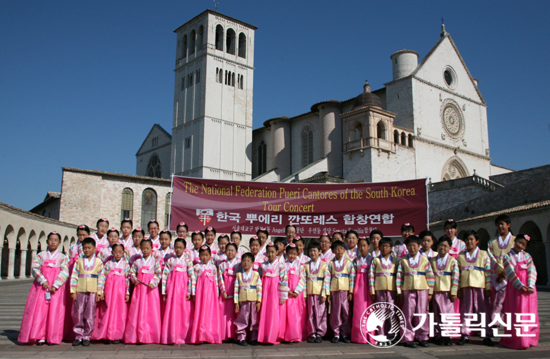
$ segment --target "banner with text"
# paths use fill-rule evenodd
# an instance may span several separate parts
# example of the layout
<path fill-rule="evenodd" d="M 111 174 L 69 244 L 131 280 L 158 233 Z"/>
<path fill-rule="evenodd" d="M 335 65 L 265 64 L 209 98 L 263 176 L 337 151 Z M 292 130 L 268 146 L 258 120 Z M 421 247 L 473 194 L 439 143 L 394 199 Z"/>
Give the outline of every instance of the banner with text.
<path fill-rule="evenodd" d="M 255 234 L 259 228 L 264 227 L 274 236 L 284 236 L 285 225 L 292 224 L 298 228 L 298 235 L 306 237 L 317 237 L 324 232 L 332 234 L 335 230 L 346 231 L 352 229 L 356 230 L 360 236 L 368 236 L 373 229 L 382 230 L 385 236 L 401 236 L 400 228 L 403 223 L 411 223 L 419 231 L 425 229 L 428 221 L 427 214 L 427 188 L 425 179 L 378 183 L 320 184 L 302 183 L 276 183 L 217 180 L 173 176 L 170 229 L 175 231 L 178 223 L 185 222 L 191 231 L 198 230 L 202 231 L 208 226 L 214 227 L 218 233 L 229 233 L 235 229 L 244 234 Z"/>

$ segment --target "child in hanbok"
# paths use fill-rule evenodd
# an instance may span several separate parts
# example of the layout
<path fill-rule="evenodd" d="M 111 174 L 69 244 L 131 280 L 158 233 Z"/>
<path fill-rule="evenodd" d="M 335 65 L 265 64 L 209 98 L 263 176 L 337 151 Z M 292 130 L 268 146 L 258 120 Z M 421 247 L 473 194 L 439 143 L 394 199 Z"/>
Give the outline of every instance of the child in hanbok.
<path fill-rule="evenodd" d="M 257 344 L 258 330 L 258 316 L 260 311 L 262 298 L 262 282 L 258 273 L 252 269 L 254 257 L 251 253 L 244 253 L 242 257 L 241 270 L 237 273 L 235 282 L 234 293 L 235 312 L 238 313 L 234 323 L 236 328 L 236 334 L 239 345 L 244 346 L 248 345 L 246 340 L 248 335 L 253 346 Z"/>
<path fill-rule="evenodd" d="M 396 280 L 397 293 L 403 304 L 403 311 L 406 327 L 402 329 L 404 333 L 402 339 L 405 343 L 405 347 L 416 348 L 415 338 L 421 347 L 428 347 L 429 331 L 429 323 L 426 321 L 422 321 L 421 316 L 413 316 L 417 313 L 426 317 L 428 316 L 428 305 L 433 296 L 434 274 L 428 258 L 419 252 L 420 246 L 420 239 L 414 235 L 410 235 L 405 241 L 408 254 L 400 260 L 397 273 Z M 411 329 L 416 327 L 415 332 Z"/>
<path fill-rule="evenodd" d="M 525 251 L 531 238 L 526 234 L 519 234 L 515 237 L 514 246 L 504 257 L 504 269 L 508 282 L 506 292 L 506 298 L 504 302 L 504 313 L 511 313 L 512 320 L 514 324 L 518 323 L 518 317 L 522 316 L 524 321 L 530 324 L 522 323 L 522 327 L 518 327 L 505 330 L 505 335 L 511 336 L 501 338 L 500 345 L 510 348 L 517 349 L 527 349 L 532 346 L 537 346 L 539 338 L 539 327 L 538 302 L 536 284 L 537 276 L 537 272 L 531 255 Z M 520 332 L 523 336 L 518 336 L 517 329 L 521 328 Z M 533 318 L 533 320 L 529 320 L 525 318 Z"/>
<path fill-rule="evenodd" d="M 36 255 L 32 263 L 31 272 L 34 279 L 26 303 L 18 339 L 22 343 L 36 343 L 40 346 L 45 344 L 52 345 L 61 343 L 63 336 L 65 309 L 65 305 L 69 305 L 73 302 L 65 303 L 65 290 L 64 286 L 68 278 L 68 258 L 58 250 L 62 240 L 60 235 L 56 232 L 48 234 L 47 241 L 48 249 Z"/>
<path fill-rule="evenodd" d="M 405 242 L 408 237 L 414 235 L 415 230 L 413 225 L 410 223 L 404 223 L 401 227 L 401 234 L 403 241 L 401 242 L 396 242 L 396 245 L 393 246 L 393 255 L 399 259 L 403 258 L 404 257 L 409 254 L 408 253 L 407 248 Z"/>
<path fill-rule="evenodd" d="M 370 254 L 372 258 L 377 257 L 381 255 L 379 246 L 380 242 L 383 237 L 383 232 L 379 230 L 372 230 L 369 235 L 370 243 L 370 247 L 369 254 Z"/>
<path fill-rule="evenodd" d="M 329 275 L 327 262 L 320 259 L 321 249 L 320 243 L 312 242 L 309 245 L 309 252 L 310 262 L 305 265 L 306 288 L 307 298 L 307 320 L 306 327 L 309 343 L 321 343 L 327 331 L 327 312 L 326 299 L 330 292 L 330 288 L 326 287 L 325 278 Z"/>
<path fill-rule="evenodd" d="M 283 238 L 276 238 L 274 242 L 275 246 L 277 250 L 277 259 L 281 262 L 279 263 L 284 264 L 285 260 L 285 250 L 287 245 L 287 241 Z"/>
<path fill-rule="evenodd" d="M 430 231 L 426 230 L 421 232 L 418 236 L 421 242 L 421 247 L 419 251 L 422 255 L 426 256 L 429 260 L 432 258 L 437 256 L 438 252 L 433 250 L 433 246 L 435 242 L 435 237 L 433 233 Z"/>
<path fill-rule="evenodd" d="M 284 263 L 288 278 L 288 297 L 285 302 L 281 307 L 280 316 L 279 337 L 284 341 L 292 343 L 302 341 L 303 333 L 303 329 L 301 324 L 304 318 L 305 304 L 303 289 L 305 288 L 305 272 L 303 267 L 297 257 L 297 249 L 296 244 L 292 243 L 285 248 L 286 256 L 287 260 Z"/>
<path fill-rule="evenodd" d="M 320 247 L 320 252 L 319 256 L 323 262 L 327 263 L 331 261 L 334 257 L 334 253 L 333 253 L 331 248 L 332 242 L 332 240 L 329 234 L 325 232 L 321 235 L 319 239 Z"/>
<path fill-rule="evenodd" d="M 344 235 L 340 232 L 342 231 L 337 230 L 333 232 L 332 238 L 332 242 L 337 241 L 345 242 L 344 241 Z"/>
<path fill-rule="evenodd" d="M 113 245 L 120 243 L 120 234 L 118 230 L 116 228 L 112 227 L 107 232 L 107 237 L 109 244 L 109 246 L 99 251 L 98 256 L 102 261 L 104 263 L 110 261 L 113 257 L 112 253 L 112 249 Z"/>
<path fill-rule="evenodd" d="M 73 300 L 72 315 L 74 326 L 75 340 L 72 345 L 77 346 L 81 345 L 86 346 L 90 346 L 90 338 L 95 328 L 96 307 L 96 303 L 99 299 L 97 294 L 103 290 L 103 282 L 99 281 L 99 276 L 103 269 L 103 263 L 101 259 L 96 256 L 95 240 L 92 238 L 87 238 L 82 241 L 83 253 L 84 255 L 77 260 L 73 269 L 70 280 L 71 294 Z"/>
<path fill-rule="evenodd" d="M 199 251 L 204 241 L 204 236 L 202 232 L 198 231 L 194 231 L 191 236 L 192 240 L 193 247 L 190 249 L 189 254 L 189 258 L 193 264 L 193 265 L 199 263 L 200 263 Z"/>
<path fill-rule="evenodd" d="M 471 313 L 484 314 L 488 320 L 487 313 L 486 298 L 490 298 L 491 292 L 491 279 L 492 271 L 490 258 L 486 251 L 480 250 L 478 246 L 479 238 L 477 232 L 471 230 L 464 233 L 464 239 L 466 250 L 460 253 L 457 260 L 460 268 L 460 280 L 458 296 L 460 300 L 460 308 L 462 328 L 461 331 L 462 335 L 457 345 L 464 345 L 468 340 L 471 330 L 466 323 L 466 314 Z M 488 331 L 489 321 L 484 328 L 476 328 L 473 330 L 485 332 L 485 337 L 482 343 L 488 346 L 494 346 Z"/>
<path fill-rule="evenodd" d="M 168 229 L 165 229 L 160 232 L 159 236 L 160 248 L 156 251 L 155 255 L 156 259 L 159 263 L 162 274 L 166 261 L 170 258 L 174 256 L 174 251 L 171 246 L 172 234 Z"/>
<path fill-rule="evenodd" d="M 145 231 L 140 227 L 138 227 L 132 231 L 133 246 L 125 250 L 125 256 L 129 264 L 132 265 L 134 261 L 142 257 L 141 247 L 140 242 L 144 239 Z"/>
<path fill-rule="evenodd" d="M 325 285 L 330 288 L 330 294 L 327 300 L 331 306 L 331 311 L 329 319 L 330 325 L 334 332 L 334 336 L 331 342 L 336 344 L 341 340 L 346 343 L 350 343 L 351 325 L 351 319 L 350 302 L 352 302 L 354 289 L 356 272 L 353 263 L 344 256 L 346 249 L 344 242 L 340 241 L 335 241 L 332 245 L 332 250 L 335 255 L 334 259 L 328 263 L 328 270 L 329 274 L 325 279 Z"/>
<path fill-rule="evenodd" d="M 266 253 L 269 236 L 269 233 L 267 229 L 268 228 L 262 227 L 257 231 L 256 235 L 258 239 L 259 237 L 260 243 L 260 254 L 261 252 L 264 258 L 267 256 L 267 251 Z"/>
<path fill-rule="evenodd" d="M 174 243 L 174 249 L 175 255 L 169 258 L 166 262 L 162 276 L 162 288 L 163 300 L 166 304 L 164 315 L 162 322 L 161 340 L 161 344 L 184 344 L 189 343 L 191 334 L 190 327 L 193 320 L 193 304 L 190 300 L 191 296 L 191 278 L 193 269 L 193 265 L 185 254 L 186 242 L 185 238 L 177 238 Z"/>
<path fill-rule="evenodd" d="M 236 319 L 235 305 L 233 297 L 236 275 L 240 269 L 240 259 L 236 257 L 237 255 L 237 246 L 233 243 L 229 243 L 225 247 L 226 260 L 219 264 L 219 272 L 224 284 L 223 287 L 224 289 L 220 297 L 220 313 L 222 318 L 221 323 L 221 332 L 222 342 L 231 339 L 237 339 L 235 332 L 234 320 Z"/>
<path fill-rule="evenodd" d="M 240 231 L 232 231 L 230 235 L 230 243 L 234 243 L 237 247 L 238 248 L 237 253 L 237 257 L 240 261 L 243 254 L 247 251 L 242 247 L 240 245 L 242 241 L 242 235 Z M 250 242 L 249 245 L 250 247 Z"/>
<path fill-rule="evenodd" d="M 457 299 L 458 285 L 460 273 L 458 263 L 456 259 L 450 256 L 449 252 L 452 246 L 452 241 L 445 235 L 438 240 L 437 247 L 437 256 L 429 259 L 435 276 L 433 297 L 431 303 L 431 308 L 434 315 L 435 323 L 443 323 L 443 315 L 454 313 L 454 307 L 453 303 Z M 435 327 L 435 343 L 439 345 L 451 346 L 451 335 L 444 335 L 441 325 L 437 324 Z M 458 333 L 459 327 L 455 327 Z"/>
<path fill-rule="evenodd" d="M 207 227 L 204 231 L 204 235 L 205 243 L 210 249 L 211 251 L 211 255 L 214 256 L 219 252 L 219 247 L 215 242 L 217 232 L 216 232 L 215 228 L 211 227 Z"/>
<path fill-rule="evenodd" d="M 260 313 L 258 333 L 258 341 L 263 343 L 280 344 L 279 336 L 280 316 L 279 317 L 280 308 L 284 303 L 288 296 L 288 283 L 286 270 L 284 265 L 277 256 L 277 249 L 274 243 L 270 242 L 267 246 L 267 260 L 260 267 L 258 271 L 260 275 L 263 289 L 262 298 L 262 304 Z"/>
<path fill-rule="evenodd" d="M 372 259 L 371 255 L 369 254 L 370 244 L 368 238 L 361 238 L 358 243 L 359 254 L 355 260 L 356 273 L 356 277 L 354 289 L 353 312 L 354 314 L 352 320 L 351 341 L 355 343 L 368 343 L 362 333 L 361 326 L 361 322 L 363 314 L 368 307 L 373 303 L 369 289 L 369 271 Z"/>
<path fill-rule="evenodd" d="M 213 254 L 213 259 L 216 265 L 219 267 L 221 263 L 227 261 L 227 257 L 225 253 L 227 244 L 229 244 L 229 237 L 227 234 L 223 234 L 218 237 L 217 242 L 218 240 L 218 251 L 215 256 Z"/>
<path fill-rule="evenodd" d="M 260 239 L 256 236 L 255 236 L 250 239 L 249 244 L 250 250 L 253 256 L 254 256 L 253 265 L 253 269 L 254 271 L 258 271 L 258 270 L 261 265 L 265 260 L 265 256 L 264 255 L 261 251 L 261 243 Z"/>
<path fill-rule="evenodd" d="M 458 230 L 458 226 L 456 222 L 452 219 L 448 219 L 444 224 L 444 230 L 447 237 L 451 239 L 452 245 L 450 250 L 448 254 L 457 260 L 460 253 L 466 250 L 465 242 L 456 237 Z M 460 296 L 454 302 L 455 313 L 460 314 Z"/>
<path fill-rule="evenodd" d="M 346 245 L 346 250 L 344 254 L 348 260 L 352 261 L 352 262 L 357 258 L 358 254 L 358 249 L 357 245 L 358 243 L 359 237 L 356 231 L 352 230 L 351 230 L 347 232 L 346 233 L 345 241 Z"/>
<path fill-rule="evenodd" d="M 100 300 L 104 301 L 104 305 L 98 305 L 97 321 L 96 326 L 91 338 L 93 340 L 99 340 L 103 339 L 105 344 L 113 343 L 118 345 L 124 338 L 124 334 L 126 325 L 129 299 L 130 266 L 124 256 L 124 248 L 121 243 L 112 245 L 112 258 L 104 264 L 104 268 L 100 275 L 99 282 L 104 283 L 103 288 L 97 292 Z"/>
<path fill-rule="evenodd" d="M 106 234 L 109 228 L 109 221 L 105 218 L 100 218 L 96 223 L 97 232 L 92 235 L 91 238 L 95 240 L 97 254 L 98 253 L 102 251 L 102 249 L 109 247 L 109 242 Z"/>
<path fill-rule="evenodd" d="M 193 246 L 191 239 L 187 237 L 189 232 L 187 224 L 185 222 L 181 222 L 176 226 L 176 231 L 178 238 L 185 240 L 186 244 L 185 249 L 185 253 L 188 257 L 189 251 Z"/>
<path fill-rule="evenodd" d="M 194 344 L 206 343 L 221 344 L 222 338 L 220 333 L 221 323 L 220 307 L 218 299 L 220 290 L 224 293 L 223 281 L 222 281 L 217 268 L 211 261 L 211 248 L 206 245 L 202 245 L 199 251 L 200 263 L 193 265 L 192 282 L 192 294 L 195 304 L 195 308 L 190 342 Z"/>
<path fill-rule="evenodd" d="M 505 214 L 500 214 L 495 220 L 496 229 L 498 233 L 498 237 L 491 240 L 488 243 L 487 253 L 491 259 L 493 272 L 492 276 L 491 285 L 492 291 L 491 298 L 488 304 L 490 313 L 490 320 L 492 324 L 496 317 L 501 315 L 506 297 L 507 283 L 503 260 L 504 256 L 510 252 L 514 246 L 516 237 L 512 235 L 510 230 L 511 224 L 511 218 Z"/>
<path fill-rule="evenodd" d="M 152 242 L 153 250 L 153 255 L 160 247 L 160 235 L 159 237 L 160 226 L 157 220 L 153 219 L 149 221 L 147 226 L 149 235 Z"/>
<path fill-rule="evenodd" d="M 88 226 L 84 225 L 77 226 L 77 241 L 70 246 L 68 254 L 69 262 L 68 266 L 69 270 L 69 278 L 71 276 L 74 264 L 79 257 L 83 255 L 82 248 L 82 241 L 86 238 L 90 236 L 90 230 Z M 72 299 L 70 291 L 70 284 L 65 286 L 65 314 L 63 340 L 69 342 L 73 342 L 75 338 L 73 329 L 74 325 L 72 319 Z"/>
<path fill-rule="evenodd" d="M 297 251 L 297 258 L 300 262 L 302 266 L 303 266 L 310 261 L 310 258 L 304 252 L 305 247 L 305 243 L 303 239 L 299 238 L 294 240 L 294 244 L 296 245 Z"/>
<path fill-rule="evenodd" d="M 123 245 L 125 251 L 126 250 L 127 250 L 133 246 L 134 246 L 134 242 L 131 233 L 132 233 L 133 223 L 131 219 L 129 218 L 124 218 L 121 222 L 121 237 L 119 241 L 119 243 Z"/>
<path fill-rule="evenodd" d="M 133 262 L 130 271 L 131 280 L 135 285 L 128 314 L 128 319 L 125 331 L 124 339 L 126 343 L 130 344 L 141 343 L 159 343 L 161 331 L 160 302 L 158 286 L 160 282 L 161 278 L 160 264 L 155 259 L 153 253 L 153 245 L 151 239 L 143 239 L 140 244 L 142 255 Z"/>

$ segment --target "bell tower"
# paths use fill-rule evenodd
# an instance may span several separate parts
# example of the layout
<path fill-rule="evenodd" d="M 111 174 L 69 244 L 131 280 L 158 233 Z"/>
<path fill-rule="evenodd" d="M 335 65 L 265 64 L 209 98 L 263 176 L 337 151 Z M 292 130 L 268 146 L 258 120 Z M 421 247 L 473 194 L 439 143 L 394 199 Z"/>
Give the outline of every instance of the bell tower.
<path fill-rule="evenodd" d="M 171 157 L 171 173 L 179 175 L 212 179 L 251 180 L 251 151 L 253 116 L 254 37 L 257 27 L 211 10 L 207 10 L 175 30 L 177 41 L 175 71 L 174 104 Z"/>

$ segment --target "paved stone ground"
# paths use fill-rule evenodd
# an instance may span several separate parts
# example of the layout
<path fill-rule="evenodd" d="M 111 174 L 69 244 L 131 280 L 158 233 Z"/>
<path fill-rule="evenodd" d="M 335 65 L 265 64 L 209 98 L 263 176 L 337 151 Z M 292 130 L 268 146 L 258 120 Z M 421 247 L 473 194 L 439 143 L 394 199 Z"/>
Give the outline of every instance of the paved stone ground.
<path fill-rule="evenodd" d="M 379 349 L 366 345 L 323 342 L 319 344 L 300 343 L 296 344 L 284 344 L 273 346 L 241 347 L 235 344 L 207 345 L 178 345 L 174 346 L 158 345 L 115 345 L 93 344 L 89 347 L 81 347 L 73 348 L 69 342 L 50 347 L 18 344 L 17 339 L 26 298 L 31 282 L 30 280 L 0 281 L 0 358 L 120 358 L 232 358 L 270 358 L 293 357 L 322 358 L 413 358 L 441 358 L 458 359 L 466 356 L 470 359 L 485 358 L 507 358 L 516 359 L 520 356 L 532 358 L 550 358 L 550 292 L 539 292 L 539 311 L 541 328 L 539 346 L 525 351 L 517 351 L 497 346 L 490 348 L 482 345 L 480 338 L 473 338 L 466 346 L 441 347 L 431 344 L 429 348 L 410 349 L 399 345 L 388 349 Z"/>

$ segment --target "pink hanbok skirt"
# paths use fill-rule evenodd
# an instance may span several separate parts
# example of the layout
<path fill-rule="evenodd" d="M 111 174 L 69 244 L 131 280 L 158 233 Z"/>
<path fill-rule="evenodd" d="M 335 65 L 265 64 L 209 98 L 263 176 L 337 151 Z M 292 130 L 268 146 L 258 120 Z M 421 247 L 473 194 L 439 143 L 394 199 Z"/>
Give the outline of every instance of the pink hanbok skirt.
<path fill-rule="evenodd" d="M 125 343 L 160 343 L 161 324 L 160 311 L 160 301 L 158 288 L 149 288 L 145 283 L 149 283 L 154 276 L 154 273 L 143 273 L 143 269 L 148 268 L 144 266 L 138 271 L 138 278 L 142 283 L 135 286 L 132 297 L 124 337 Z"/>
<path fill-rule="evenodd" d="M 105 301 L 98 305 L 98 314 L 96 318 L 96 324 L 93 332 L 91 336 L 91 340 L 99 340 L 104 339 L 113 341 L 118 340 L 123 340 L 125 330 L 128 311 L 128 307 L 125 301 L 126 293 L 126 280 L 124 271 L 119 268 L 114 268 L 109 274 L 106 280 L 104 292 L 105 297 Z"/>
<path fill-rule="evenodd" d="M 51 295 L 50 304 L 46 303 L 46 290 L 35 280 L 32 285 L 27 299 L 23 316 L 20 332 L 17 340 L 22 343 L 36 342 L 40 340 L 44 340 L 49 343 L 56 344 L 60 344 L 63 338 L 65 311 L 65 284 L 62 285 L 55 293 Z M 48 267 L 49 260 L 41 266 L 41 272 L 51 286 L 61 271 L 61 267 Z"/>
<path fill-rule="evenodd" d="M 279 322 L 280 324 L 279 315 L 280 307 L 278 294 L 279 276 L 271 277 L 264 275 L 262 279 L 262 302 L 260 314 L 258 333 L 258 341 L 264 343 L 279 344 Z"/>
<path fill-rule="evenodd" d="M 217 284 L 214 276 L 206 275 L 207 269 L 197 280 L 195 300 L 195 310 L 193 324 L 191 331 L 191 343 L 197 344 L 206 342 L 220 344 L 222 343 L 220 332 L 220 323 L 221 319 L 219 303 L 217 292 Z"/>
<path fill-rule="evenodd" d="M 284 304 L 280 308 L 280 314 L 279 337 L 280 338 L 287 342 L 298 342 L 302 341 L 303 333 L 303 315 L 305 308 L 305 303 L 303 293 L 301 293 L 295 298 L 290 298 L 286 299 Z M 298 274 L 288 274 L 289 288 L 293 291 L 296 287 L 300 278 Z"/>
<path fill-rule="evenodd" d="M 187 300 L 188 290 L 188 282 L 189 280 L 187 272 L 181 265 L 174 268 L 168 277 L 166 288 L 166 305 L 162 325 L 161 344 L 184 344 L 189 343 L 191 338 L 190 323 L 193 323 L 192 300 Z M 182 270 L 177 270 L 177 268 L 182 268 Z"/>
<path fill-rule="evenodd" d="M 361 328 L 361 321 L 364 311 L 372 304 L 372 298 L 369 291 L 367 270 L 365 267 L 365 272 L 362 272 L 363 266 L 358 271 L 356 278 L 353 300 L 353 312 L 351 337 L 351 341 L 355 343 L 361 343 L 365 344 L 368 342 L 365 338 L 368 334 L 364 332 L 364 337 Z M 374 344 L 374 339 L 370 342 Z"/>
<path fill-rule="evenodd" d="M 220 312 L 222 316 L 221 325 L 221 332 L 220 332 L 222 340 L 235 339 L 237 338 L 236 333 L 236 328 L 234 322 L 237 316 L 237 313 L 235 313 L 234 294 L 234 289 L 236 277 L 235 275 L 229 275 L 226 271 L 223 275 L 224 280 L 225 288 L 228 298 L 224 299 L 220 295 Z"/>
<path fill-rule="evenodd" d="M 513 324 L 524 325 L 528 323 L 520 323 L 517 319 L 517 314 L 522 314 L 521 321 L 528 321 L 528 314 L 534 314 L 534 322 L 529 322 L 530 327 L 521 327 L 512 325 L 511 330 L 506 330 L 504 335 L 512 335 L 509 337 L 503 337 L 500 341 L 500 345 L 514 349 L 527 349 L 532 346 L 537 346 L 539 339 L 539 325 L 538 304 L 537 291 L 535 286 L 533 294 L 523 293 L 517 289 L 509 282 L 506 289 L 506 297 L 504 303 L 504 309 L 503 313 L 511 313 L 511 320 Z M 519 280 L 526 285 L 527 281 L 527 263 L 524 261 L 517 263 L 515 268 L 516 274 Z M 520 328 L 521 335 L 531 335 L 529 336 L 518 336 L 515 330 Z"/>

